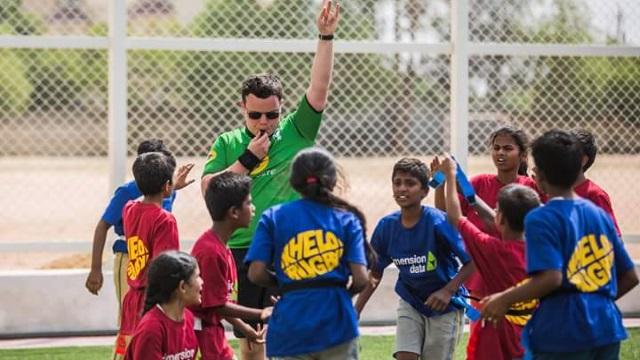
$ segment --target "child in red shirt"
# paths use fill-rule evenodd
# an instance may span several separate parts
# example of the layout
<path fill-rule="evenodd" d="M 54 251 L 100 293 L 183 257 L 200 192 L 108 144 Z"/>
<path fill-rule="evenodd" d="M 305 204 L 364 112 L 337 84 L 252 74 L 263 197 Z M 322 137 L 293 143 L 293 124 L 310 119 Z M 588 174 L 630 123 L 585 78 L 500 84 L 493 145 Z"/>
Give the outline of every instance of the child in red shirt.
<path fill-rule="evenodd" d="M 116 357 L 124 355 L 127 344 L 141 318 L 144 305 L 144 292 L 147 285 L 147 268 L 150 261 L 164 251 L 179 249 L 179 242 L 177 224 L 173 215 L 162 208 L 162 200 L 172 193 L 172 181 L 175 165 L 165 154 L 154 152 L 143 154 L 137 157 L 133 165 L 133 172 L 136 183 L 144 197 L 142 201 L 131 201 L 126 204 L 123 213 L 123 223 L 129 258 L 127 270 L 127 280 L 129 288 L 123 299 L 120 330 L 116 346 Z"/>
<path fill-rule="evenodd" d="M 544 196 L 538 189 L 534 179 L 527 176 L 528 164 L 529 140 L 524 131 L 510 127 L 502 127 L 491 134 L 489 141 L 491 158 L 496 169 L 497 174 L 482 174 L 474 176 L 469 180 L 476 194 L 476 199 L 481 199 L 492 209 L 496 208 L 499 191 L 508 184 L 520 184 L 536 190 L 544 202 Z M 493 219 L 475 204 L 470 204 L 460 195 L 462 214 L 481 231 L 499 238 L 500 234 L 493 224 Z M 470 277 L 465 285 L 472 295 L 478 299 L 491 294 L 481 287 L 482 281 L 480 274 L 476 271 Z M 439 209 L 445 211 L 444 196 L 444 190 L 442 186 L 435 191 L 435 206 Z M 438 167 L 439 162 L 437 156 L 431 164 L 432 172 Z"/>
<path fill-rule="evenodd" d="M 578 175 L 574 188 L 574 192 L 579 196 L 592 202 L 610 215 L 616 228 L 616 232 L 621 236 L 621 232 L 614 214 L 610 198 L 606 191 L 585 176 L 585 172 L 591 167 L 595 160 L 598 149 L 593 134 L 586 130 L 577 130 L 572 132 L 578 139 L 582 146 L 583 155 L 582 164 L 582 168 Z"/>
<path fill-rule="evenodd" d="M 144 309 L 144 314 L 136 329 L 126 353 L 125 360 L 140 360 L 177 359 L 190 360 L 195 359 L 198 345 L 194 330 L 194 318 L 190 311 L 184 308 L 188 305 L 199 304 L 201 300 L 202 281 L 196 260 L 184 252 L 170 251 L 161 254 L 151 261 L 148 272 L 148 281 Z"/>
<path fill-rule="evenodd" d="M 497 197 L 497 208 L 494 213 L 481 199 L 477 200 L 494 219 L 495 228 L 501 233 L 499 237 L 484 232 L 468 219 L 463 216 L 456 188 L 456 165 L 454 160 L 447 158 L 442 162 L 441 169 L 446 175 L 446 208 L 449 222 L 458 229 L 465 243 L 467 251 L 471 256 L 480 275 L 480 286 L 489 293 L 501 292 L 523 281 L 526 277 L 523 234 L 525 215 L 531 210 L 541 205 L 538 194 L 530 188 L 519 184 L 510 184 L 500 190 Z M 485 326 L 479 322 L 473 322 L 467 350 L 467 359 L 477 359 L 508 360 L 521 357 L 525 354 L 519 340 L 522 328 L 529 316 L 507 316 L 498 326 Z M 533 309 L 535 303 L 516 305 L 519 310 Z"/>
<path fill-rule="evenodd" d="M 193 246 L 192 253 L 202 270 L 204 285 L 202 296 L 202 303 L 191 308 L 196 316 L 195 328 L 203 360 L 227 360 L 234 359 L 233 351 L 227 342 L 221 320 L 224 318 L 245 334 L 249 342 L 263 343 L 264 330 L 257 331 L 240 319 L 265 320 L 270 316 L 272 307 L 261 309 L 250 308 L 236 304 L 237 294 L 237 276 L 234 258 L 230 250 L 226 245 L 233 232 L 238 229 L 248 227 L 255 211 L 250 198 L 251 180 L 248 176 L 229 172 L 224 172 L 212 178 L 206 189 L 205 200 L 209 213 L 213 221 L 213 226 L 202 234 Z"/>

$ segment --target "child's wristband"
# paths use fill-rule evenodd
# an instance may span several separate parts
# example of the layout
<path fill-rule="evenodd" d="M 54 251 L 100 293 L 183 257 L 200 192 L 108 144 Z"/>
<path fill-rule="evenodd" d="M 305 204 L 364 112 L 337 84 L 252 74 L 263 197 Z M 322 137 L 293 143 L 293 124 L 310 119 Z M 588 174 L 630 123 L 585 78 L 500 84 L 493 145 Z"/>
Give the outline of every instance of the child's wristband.
<path fill-rule="evenodd" d="M 446 177 L 442 171 L 439 170 L 435 172 L 434 173 L 431 180 L 429 181 L 428 185 L 433 188 L 436 189 L 441 186 L 443 185 L 446 180 Z"/>

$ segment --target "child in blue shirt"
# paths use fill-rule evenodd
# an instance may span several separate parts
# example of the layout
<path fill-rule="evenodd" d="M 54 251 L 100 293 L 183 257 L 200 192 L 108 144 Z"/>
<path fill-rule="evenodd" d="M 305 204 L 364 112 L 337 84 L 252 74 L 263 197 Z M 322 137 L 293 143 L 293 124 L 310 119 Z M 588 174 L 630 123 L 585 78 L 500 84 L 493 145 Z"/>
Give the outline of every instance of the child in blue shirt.
<path fill-rule="evenodd" d="M 361 291 L 367 284 L 364 230 L 365 222 L 362 212 L 332 193 L 337 181 L 336 165 L 329 153 L 318 148 L 311 148 L 302 151 L 294 158 L 291 169 L 290 185 L 301 194 L 302 199 L 268 208 L 262 215 L 245 261 L 249 263 L 248 278 L 257 285 L 268 287 L 278 286 L 282 296 L 275 304 L 268 326 L 266 345 L 267 356 L 271 359 L 297 359 L 301 358 L 354 360 L 358 358 L 357 348 L 358 326 L 356 314 L 351 301 L 351 294 Z M 275 277 L 268 269 L 272 264 L 275 269 Z M 351 276 L 350 287 L 346 287 Z"/>
<path fill-rule="evenodd" d="M 87 277 L 85 286 L 92 294 L 97 295 L 103 284 L 102 263 L 102 258 L 108 230 L 112 226 L 117 237 L 112 247 L 114 255 L 114 277 L 116 297 L 121 303 L 127 288 L 126 275 L 126 268 L 128 263 L 127 246 L 124 236 L 122 214 L 125 204 L 129 201 L 139 199 L 142 195 L 136 184 L 135 180 L 131 180 L 117 188 L 98 223 L 94 231 L 91 270 Z M 162 140 L 157 139 L 143 140 L 137 148 L 137 155 L 152 152 L 160 152 L 166 155 L 175 164 L 175 159 L 173 155 L 166 147 Z M 175 190 L 183 188 L 194 182 L 194 180 L 185 180 L 194 164 L 187 164 L 179 168 L 173 182 Z M 176 197 L 175 191 L 171 195 L 163 200 L 163 208 L 170 212 Z"/>
<path fill-rule="evenodd" d="M 473 265 L 458 232 L 448 223 L 446 212 L 420 204 L 428 193 L 429 171 L 425 163 L 417 159 L 403 158 L 394 165 L 392 176 L 393 196 L 401 209 L 381 219 L 374 232 L 371 245 L 378 255 L 378 262 L 372 266 L 371 273 L 372 280 L 367 288 L 357 299 L 356 308 L 360 313 L 382 277 L 384 269 L 393 262 L 400 272 L 394 289 L 400 297 L 397 322 L 395 358 L 399 360 L 434 359 L 450 359 L 463 329 L 463 311 L 452 305 L 450 301 L 453 296 L 462 295 L 462 284 L 473 271 Z"/>
<path fill-rule="evenodd" d="M 581 169 L 582 151 L 578 138 L 564 131 L 551 130 L 534 141 L 532 149 L 535 165 L 534 172 L 538 186 L 550 197 L 546 205 L 530 212 L 525 219 L 526 263 L 530 281 L 524 284 L 487 297 L 482 302 L 482 318 L 492 324 L 503 317 L 508 307 L 513 303 L 540 297 L 540 305 L 522 332 L 523 342 L 533 354 L 533 358 L 548 359 L 565 359 L 571 352 L 571 359 L 618 359 L 621 341 L 627 337 L 615 300 L 621 297 L 638 284 L 638 279 L 633 263 L 624 248 L 611 219 L 604 211 L 592 203 L 577 196 L 572 188 Z"/>

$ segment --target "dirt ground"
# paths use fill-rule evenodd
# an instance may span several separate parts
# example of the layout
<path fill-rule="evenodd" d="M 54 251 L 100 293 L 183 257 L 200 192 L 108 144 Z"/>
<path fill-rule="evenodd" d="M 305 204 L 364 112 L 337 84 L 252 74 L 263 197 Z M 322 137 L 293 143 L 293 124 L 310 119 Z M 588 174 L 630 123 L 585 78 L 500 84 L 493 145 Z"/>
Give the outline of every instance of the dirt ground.
<path fill-rule="evenodd" d="M 86 242 L 86 253 L 72 253 L 12 252 L 10 249 L 0 254 L 0 270 L 44 268 L 88 267 L 93 230 L 111 193 L 108 183 L 108 160 L 104 158 L 0 158 L 0 244 L 35 242 Z M 640 193 L 637 183 L 640 178 L 640 156 L 607 156 L 601 155 L 587 175 L 609 192 L 623 235 L 640 235 Z M 347 193 L 348 198 L 363 209 L 368 219 L 370 232 L 381 217 L 397 208 L 391 196 L 390 179 L 391 170 L 396 158 L 343 158 L 339 160 L 350 186 Z M 199 182 L 180 191 L 174 209 L 182 239 L 194 240 L 210 225 L 206 209 L 200 195 Z M 470 157 L 468 174 L 492 173 L 494 169 L 489 157 Z M 205 158 L 182 158 L 179 163 L 194 162 L 193 178 L 199 178 Z M 640 244 L 628 244 L 635 259 L 640 259 Z M 110 256 L 110 238 L 105 251 L 105 260 Z M 432 193 L 425 202 L 432 205 Z M 432 157 L 422 157 L 427 163 Z"/>

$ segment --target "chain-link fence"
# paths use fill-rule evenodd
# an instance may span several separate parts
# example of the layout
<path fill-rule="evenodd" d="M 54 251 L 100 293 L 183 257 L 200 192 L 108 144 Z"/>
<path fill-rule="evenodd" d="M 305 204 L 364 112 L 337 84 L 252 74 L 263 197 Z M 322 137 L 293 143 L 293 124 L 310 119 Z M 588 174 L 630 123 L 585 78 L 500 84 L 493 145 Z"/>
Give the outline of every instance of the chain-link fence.
<path fill-rule="evenodd" d="M 632 0 L 547 0 L 525 1 L 473 0 L 468 2 L 469 31 L 468 112 L 468 165 L 470 174 L 495 171 L 488 156 L 488 134 L 506 123 L 524 129 L 532 138 L 549 128 L 587 128 L 595 133 L 601 153 L 588 175 L 609 191 L 624 234 L 640 234 L 638 222 L 640 196 L 633 190 L 640 175 L 640 79 L 640 25 L 632 21 L 640 15 L 640 3 Z M 0 191 L 4 200 L 0 209 L 0 242 L 35 241 L 90 241 L 93 227 L 110 195 L 108 180 L 114 163 L 109 161 L 108 75 L 110 70 L 108 43 L 79 49 L 68 42 L 108 39 L 110 0 L 5 0 L 0 3 Z M 196 162 L 193 177 L 199 177 L 209 147 L 217 134 L 243 125 L 238 106 L 240 82 L 249 74 L 263 71 L 279 74 L 285 86 L 284 111 L 291 110 L 308 87 L 312 51 L 283 51 L 290 41 L 310 39 L 302 44 L 313 50 L 318 0 L 126 0 L 127 36 L 138 43 L 127 48 L 127 133 L 114 135 L 126 139 L 129 163 L 140 140 L 161 137 L 183 162 Z M 411 155 L 428 159 L 434 154 L 451 151 L 450 104 L 458 98 L 451 91 L 450 47 L 452 18 L 458 16 L 448 0 L 344 0 L 339 30 L 331 95 L 318 142 L 338 156 L 351 183 L 350 198 L 364 209 L 371 224 L 396 207 L 390 194 L 390 170 L 397 157 Z M 197 184 L 180 191 L 175 211 L 183 239 L 193 239 L 209 225 Z M 211 49 L 207 41 L 212 39 L 241 43 L 238 50 Z M 430 52 L 434 45 L 444 45 L 443 50 Z M 158 47 L 154 40 L 166 41 Z"/>

